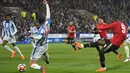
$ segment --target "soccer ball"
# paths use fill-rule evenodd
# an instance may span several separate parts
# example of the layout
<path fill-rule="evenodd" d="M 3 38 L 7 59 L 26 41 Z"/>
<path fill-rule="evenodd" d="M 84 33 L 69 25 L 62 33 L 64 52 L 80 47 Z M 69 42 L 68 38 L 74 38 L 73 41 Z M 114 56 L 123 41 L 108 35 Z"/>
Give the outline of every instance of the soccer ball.
<path fill-rule="evenodd" d="M 20 64 L 18 65 L 18 69 L 21 73 L 22 72 L 26 71 L 26 65 L 24 64 Z"/>

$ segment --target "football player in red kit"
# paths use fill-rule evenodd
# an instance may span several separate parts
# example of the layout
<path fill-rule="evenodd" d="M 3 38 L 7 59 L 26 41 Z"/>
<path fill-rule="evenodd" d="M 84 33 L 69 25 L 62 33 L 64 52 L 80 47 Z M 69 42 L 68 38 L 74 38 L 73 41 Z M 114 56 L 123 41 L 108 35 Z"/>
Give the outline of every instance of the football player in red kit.
<path fill-rule="evenodd" d="M 107 39 L 108 38 L 107 35 L 107 31 L 105 30 L 100 30 L 94 29 L 95 34 L 99 34 L 100 35 L 100 39 L 98 40 L 103 39 Z M 96 27 L 101 26 L 106 26 L 107 24 L 103 22 L 105 21 L 101 18 L 98 19 L 98 24 L 96 24 Z M 96 47 L 99 52 L 100 47 L 99 49 L 99 46 L 96 46 Z"/>
<path fill-rule="evenodd" d="M 75 52 L 77 52 L 77 50 L 75 46 L 75 41 L 76 33 L 75 35 L 76 31 L 75 26 L 74 27 L 73 22 L 70 22 L 67 28 L 67 36 L 68 36 L 67 40 L 65 40 L 63 41 L 69 44 L 72 44 L 72 48 L 73 47 Z"/>
<path fill-rule="evenodd" d="M 103 72 L 107 70 L 105 64 L 105 54 L 108 53 L 112 51 L 112 52 L 117 53 L 118 57 L 121 57 L 121 53 L 120 55 L 117 51 L 122 43 L 123 43 L 126 38 L 127 33 L 127 29 L 125 24 L 119 21 L 115 21 L 117 22 L 114 22 L 108 25 L 104 26 L 97 26 L 97 28 L 95 29 L 100 30 L 112 30 L 112 31 L 114 35 L 111 39 L 105 39 L 101 40 L 103 39 L 97 41 L 97 42 L 85 44 L 76 43 L 76 46 L 80 48 L 87 47 L 95 47 L 101 45 L 104 47 L 102 48 L 97 52 L 99 52 L 100 60 L 101 68 L 97 69 L 96 72 Z"/>
<path fill-rule="evenodd" d="M 96 33 L 100 35 L 100 39 L 101 38 L 107 39 L 108 38 L 107 35 L 107 31 L 105 30 L 95 30 L 98 32 Z M 96 27 L 101 26 L 106 26 L 107 24 L 103 22 L 105 21 L 101 18 L 98 19 L 99 24 L 96 25 Z"/>

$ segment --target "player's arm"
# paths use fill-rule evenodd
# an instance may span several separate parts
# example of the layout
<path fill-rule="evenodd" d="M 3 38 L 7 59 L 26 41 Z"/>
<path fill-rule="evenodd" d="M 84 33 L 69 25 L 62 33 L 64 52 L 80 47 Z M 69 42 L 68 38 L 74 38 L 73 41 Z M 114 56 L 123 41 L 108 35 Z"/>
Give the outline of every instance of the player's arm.
<path fill-rule="evenodd" d="M 114 23 L 111 24 L 103 26 L 97 26 L 97 28 L 95 29 L 100 30 L 110 30 L 114 28 L 116 24 Z"/>
<path fill-rule="evenodd" d="M 43 2 L 46 6 L 46 20 L 50 19 L 50 9 L 47 1 L 45 0 L 43 0 Z"/>
<path fill-rule="evenodd" d="M 17 29 L 14 23 L 12 22 L 11 21 L 12 25 L 12 28 L 14 32 L 12 32 L 12 36 L 13 36 L 17 33 Z"/>
<path fill-rule="evenodd" d="M 49 30 L 50 28 L 50 9 L 47 1 L 45 0 L 43 2 L 46 6 L 46 18 L 45 25 L 48 26 Z"/>

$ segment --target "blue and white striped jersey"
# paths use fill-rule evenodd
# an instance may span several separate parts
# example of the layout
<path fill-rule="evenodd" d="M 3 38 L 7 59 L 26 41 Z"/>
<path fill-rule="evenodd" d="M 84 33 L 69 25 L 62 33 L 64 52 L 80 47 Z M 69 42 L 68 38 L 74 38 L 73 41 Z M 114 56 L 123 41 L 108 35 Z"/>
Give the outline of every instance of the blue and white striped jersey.
<path fill-rule="evenodd" d="M 6 22 L 8 21 L 3 21 L 2 24 L 2 37 L 6 37 L 4 36 L 8 37 L 13 36 L 17 33 L 17 29 L 14 23 L 15 22 L 10 21 Z"/>
<path fill-rule="evenodd" d="M 35 47 L 36 46 L 42 46 L 46 44 L 47 44 L 48 35 L 50 30 L 50 19 L 48 19 L 42 27 L 41 25 L 37 33 L 37 35 L 33 38 L 36 39 Z"/>

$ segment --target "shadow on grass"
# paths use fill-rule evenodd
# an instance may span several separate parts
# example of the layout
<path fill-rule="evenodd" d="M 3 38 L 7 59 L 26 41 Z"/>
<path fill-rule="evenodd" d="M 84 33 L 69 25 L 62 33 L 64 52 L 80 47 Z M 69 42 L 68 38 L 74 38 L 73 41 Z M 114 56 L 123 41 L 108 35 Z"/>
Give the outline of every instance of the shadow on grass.
<path fill-rule="evenodd" d="M 106 69 L 111 71 L 114 70 L 118 70 L 128 65 L 128 64 L 121 63 L 123 64 L 119 64 L 114 66 L 110 68 L 108 68 Z"/>

